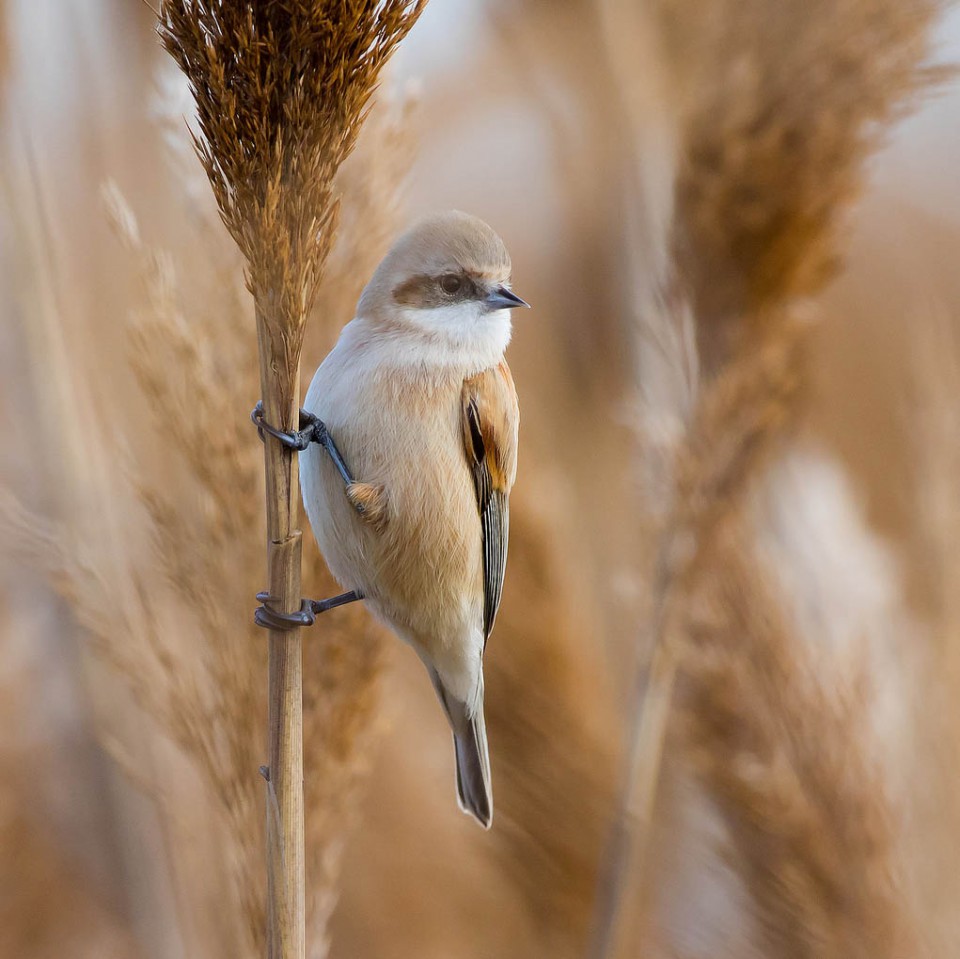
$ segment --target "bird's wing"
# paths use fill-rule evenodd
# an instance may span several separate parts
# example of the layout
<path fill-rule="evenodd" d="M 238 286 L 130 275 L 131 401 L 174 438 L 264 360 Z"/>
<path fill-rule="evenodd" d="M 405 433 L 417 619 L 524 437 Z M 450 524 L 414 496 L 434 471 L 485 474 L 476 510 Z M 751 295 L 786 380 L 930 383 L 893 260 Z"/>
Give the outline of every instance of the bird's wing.
<path fill-rule="evenodd" d="M 484 619 L 485 640 L 489 637 L 500 604 L 506 563 L 509 523 L 508 498 L 515 478 L 516 470 L 519 413 L 513 380 L 506 362 L 498 364 L 466 380 L 462 392 L 462 420 L 464 448 L 473 478 L 481 521 L 483 543 Z"/>

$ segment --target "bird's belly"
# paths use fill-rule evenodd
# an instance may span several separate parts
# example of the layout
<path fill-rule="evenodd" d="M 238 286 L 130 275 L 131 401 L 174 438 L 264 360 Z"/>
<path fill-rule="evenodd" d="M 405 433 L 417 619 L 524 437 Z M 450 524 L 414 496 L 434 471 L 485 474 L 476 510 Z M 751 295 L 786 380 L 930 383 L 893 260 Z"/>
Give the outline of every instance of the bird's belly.
<path fill-rule="evenodd" d="M 301 455 L 304 502 L 315 535 L 332 573 L 346 589 L 362 589 L 373 612 L 395 629 L 401 637 L 433 655 L 449 644 L 459 643 L 465 633 L 474 634 L 482 622 L 482 555 L 480 522 L 471 478 L 462 447 L 460 419 L 460 381 L 437 385 L 431 391 L 386 389 L 372 377 L 324 376 L 322 367 L 308 393 L 307 408 L 323 418 L 355 481 L 383 486 L 387 515 L 382 529 L 375 529 L 358 515 L 346 497 L 343 482 L 325 451 L 315 445 Z"/>

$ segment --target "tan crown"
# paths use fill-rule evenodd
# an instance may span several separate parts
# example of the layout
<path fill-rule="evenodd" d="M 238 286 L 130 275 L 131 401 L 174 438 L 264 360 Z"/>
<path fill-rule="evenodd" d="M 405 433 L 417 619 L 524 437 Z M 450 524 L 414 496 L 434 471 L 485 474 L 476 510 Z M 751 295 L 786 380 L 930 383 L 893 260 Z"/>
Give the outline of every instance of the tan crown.
<path fill-rule="evenodd" d="M 358 316 L 374 316 L 393 306 L 393 290 L 417 275 L 436 277 L 448 273 L 464 273 L 491 284 L 505 283 L 510 279 L 511 261 L 503 242 L 490 226 L 478 218 L 459 211 L 450 211 L 429 216 L 419 221 L 398 239 L 376 270 L 361 297 L 358 306 Z"/>

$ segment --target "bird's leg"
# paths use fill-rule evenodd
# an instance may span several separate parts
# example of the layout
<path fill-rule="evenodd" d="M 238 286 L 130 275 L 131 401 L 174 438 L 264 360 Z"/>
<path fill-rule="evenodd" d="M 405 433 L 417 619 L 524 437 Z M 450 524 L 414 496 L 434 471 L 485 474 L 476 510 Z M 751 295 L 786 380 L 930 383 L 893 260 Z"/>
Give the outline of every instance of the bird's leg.
<path fill-rule="evenodd" d="M 304 451 L 312 442 L 321 445 L 329 455 L 346 487 L 353 485 L 354 481 L 335 443 L 322 420 L 305 410 L 299 409 L 299 420 L 300 430 L 285 432 L 265 422 L 262 402 L 258 402 L 251 414 L 251 419 L 256 426 L 262 439 L 265 433 L 271 435 L 290 449 Z"/>
<path fill-rule="evenodd" d="M 288 432 L 277 429 L 265 421 L 262 401 L 252 410 L 251 417 L 262 439 L 265 433 L 273 436 L 290 449 L 303 451 L 312 443 L 317 443 L 325 449 L 343 482 L 347 498 L 360 517 L 375 530 L 382 532 L 387 522 L 387 498 L 382 484 L 370 484 L 355 481 L 326 426 L 317 416 L 302 409 L 299 413 L 300 430 Z"/>
<path fill-rule="evenodd" d="M 263 604 L 255 610 L 255 623 L 263 628 L 287 630 L 299 627 L 313 626 L 316 616 L 331 609 L 364 599 L 363 593 L 353 590 L 321 601 L 304 599 L 298 612 L 289 614 L 276 611 L 269 604 L 272 598 L 268 592 L 259 592 L 256 598 Z"/>
<path fill-rule="evenodd" d="M 349 492 L 355 484 L 343 459 L 325 425 L 319 418 L 303 409 L 299 411 L 299 430 L 288 432 L 280 430 L 265 422 L 262 401 L 258 403 L 250 415 L 262 439 L 267 433 L 292 450 L 303 451 L 312 443 L 318 443 L 326 450 Z M 272 598 L 268 592 L 257 593 L 257 599 L 263 604 L 255 611 L 255 622 L 262 627 L 276 629 L 290 629 L 313 625 L 317 615 L 331 609 L 364 599 L 359 591 L 351 591 L 323 600 L 303 600 L 299 611 L 290 614 L 278 612 L 269 605 Z"/>

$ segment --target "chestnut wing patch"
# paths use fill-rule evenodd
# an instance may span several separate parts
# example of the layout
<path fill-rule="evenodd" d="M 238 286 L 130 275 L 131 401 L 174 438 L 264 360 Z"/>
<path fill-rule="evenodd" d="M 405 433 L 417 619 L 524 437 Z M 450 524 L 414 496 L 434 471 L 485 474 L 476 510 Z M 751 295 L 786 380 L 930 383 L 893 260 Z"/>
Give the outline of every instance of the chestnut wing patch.
<path fill-rule="evenodd" d="M 465 451 L 473 479 L 481 521 L 484 595 L 484 628 L 485 640 L 490 636 L 501 600 L 506 565 L 509 529 L 509 492 L 513 479 L 516 437 L 516 406 L 508 371 L 496 367 L 466 381 L 463 392 L 463 435 Z"/>

